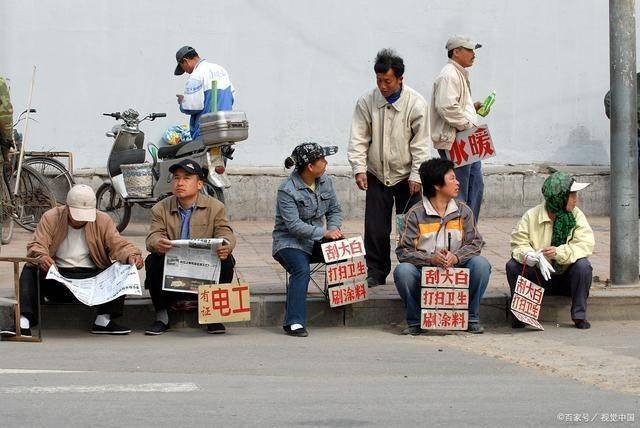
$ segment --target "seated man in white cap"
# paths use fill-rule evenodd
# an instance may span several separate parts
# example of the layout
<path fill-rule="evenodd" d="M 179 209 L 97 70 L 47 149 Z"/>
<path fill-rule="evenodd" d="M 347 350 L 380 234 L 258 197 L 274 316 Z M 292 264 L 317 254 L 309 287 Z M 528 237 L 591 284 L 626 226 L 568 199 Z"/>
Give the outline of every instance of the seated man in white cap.
<path fill-rule="evenodd" d="M 576 328 L 581 329 L 591 328 L 586 316 L 587 301 L 592 280 L 592 266 L 587 258 L 592 254 L 595 242 L 593 232 L 583 212 L 577 207 L 578 197 L 577 192 L 587 187 L 589 183 L 578 183 L 566 172 L 555 172 L 545 180 L 542 190 L 545 201 L 525 213 L 513 230 L 511 236 L 512 259 L 506 264 L 506 272 L 512 295 L 513 295 L 519 274 L 545 288 L 545 295 L 567 295 L 572 297 L 571 316 Z M 514 318 L 512 326 L 520 329 L 525 325 Z"/>
<path fill-rule="evenodd" d="M 66 205 L 51 209 L 44 213 L 38 224 L 31 241 L 27 244 L 27 256 L 38 260 L 37 266 L 25 264 L 20 277 L 20 300 L 21 310 L 20 326 L 22 336 L 31 336 L 30 328 L 38 323 L 38 306 L 36 284 L 37 276 L 40 276 L 41 299 L 53 302 L 74 302 L 75 298 L 66 286 L 54 280 L 45 279 L 47 271 L 54 263 L 61 275 L 71 279 L 91 278 L 110 266 L 113 260 L 126 264 L 133 264 L 140 270 L 143 265 L 141 250 L 120 236 L 111 218 L 106 214 L 96 210 L 96 198 L 93 189 L 86 185 L 75 185 L 67 194 Z M 125 296 L 121 296 L 109 302 L 96 306 L 97 315 L 90 332 L 97 334 L 128 334 L 131 330 L 117 324 L 112 320 L 122 315 Z"/>

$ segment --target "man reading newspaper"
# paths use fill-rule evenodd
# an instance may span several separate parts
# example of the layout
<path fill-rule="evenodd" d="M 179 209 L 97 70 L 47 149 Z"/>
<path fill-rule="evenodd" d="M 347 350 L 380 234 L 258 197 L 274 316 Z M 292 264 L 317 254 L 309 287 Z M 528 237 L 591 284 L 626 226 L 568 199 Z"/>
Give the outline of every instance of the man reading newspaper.
<path fill-rule="evenodd" d="M 235 236 L 226 216 L 225 205 L 213 198 L 201 193 L 208 171 L 193 160 L 186 159 L 171 166 L 169 170 L 172 174 L 172 196 L 157 203 L 152 209 L 152 217 L 150 231 L 146 239 L 146 245 L 151 254 L 145 259 L 146 274 L 145 287 L 149 289 L 156 313 L 156 321 L 146 329 L 145 333 L 149 335 L 160 335 L 169 329 L 168 309 L 171 302 L 178 300 L 197 300 L 197 294 L 185 293 L 163 290 L 164 262 L 165 255 L 172 247 L 171 240 L 188 239 L 222 238 L 225 242 L 217 248 L 216 253 L 221 262 L 219 283 L 230 283 L 233 278 L 233 269 L 235 262 L 231 254 L 236 244 Z M 207 332 L 213 334 L 223 334 L 226 328 L 220 323 L 207 324 Z"/>

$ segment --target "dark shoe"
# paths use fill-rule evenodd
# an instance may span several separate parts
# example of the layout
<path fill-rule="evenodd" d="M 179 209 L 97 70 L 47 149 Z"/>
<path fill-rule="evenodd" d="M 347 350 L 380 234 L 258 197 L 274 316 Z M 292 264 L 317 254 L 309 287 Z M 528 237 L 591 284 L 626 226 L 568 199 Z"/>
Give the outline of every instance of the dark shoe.
<path fill-rule="evenodd" d="M 414 326 L 409 326 L 403 330 L 401 334 L 404 335 L 419 336 L 422 332 L 422 328 L 418 325 L 412 325 Z"/>
<path fill-rule="evenodd" d="M 16 336 L 15 327 L 12 326 L 12 327 L 5 329 L 0 330 L 0 336 L 5 337 L 14 337 Z M 20 332 L 21 336 L 29 338 L 32 337 L 32 333 L 30 328 L 25 329 L 21 327 Z"/>
<path fill-rule="evenodd" d="M 478 322 L 474 322 L 468 324 L 467 332 L 474 334 L 480 334 L 484 333 L 484 327 Z"/>
<path fill-rule="evenodd" d="M 96 324 L 93 324 L 91 331 L 92 334 L 100 334 L 121 335 L 125 335 L 131 333 L 131 330 L 127 327 L 119 325 L 113 321 L 110 321 L 107 326 L 100 326 Z"/>
<path fill-rule="evenodd" d="M 207 333 L 212 334 L 223 334 L 227 331 L 226 330 L 225 326 L 221 323 L 213 323 L 207 325 Z"/>
<path fill-rule="evenodd" d="M 145 330 L 145 335 L 160 335 L 169 330 L 169 325 L 162 322 L 162 321 L 157 320 Z"/>
<path fill-rule="evenodd" d="M 586 319 L 579 320 L 575 319 L 577 320 L 573 320 L 575 327 L 579 329 L 588 329 L 592 326 L 591 325 Z"/>
<path fill-rule="evenodd" d="M 283 326 L 283 328 L 287 335 L 299 337 L 306 337 L 308 336 L 308 332 L 304 327 L 298 328 L 294 330 L 291 329 L 291 326 Z"/>

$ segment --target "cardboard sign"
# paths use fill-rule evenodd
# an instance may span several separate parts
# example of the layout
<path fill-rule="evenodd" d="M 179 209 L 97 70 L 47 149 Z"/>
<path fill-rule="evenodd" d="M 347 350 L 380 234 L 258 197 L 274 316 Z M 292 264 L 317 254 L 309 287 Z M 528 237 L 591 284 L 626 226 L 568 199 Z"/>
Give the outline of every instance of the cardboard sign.
<path fill-rule="evenodd" d="M 518 276 L 511 304 L 511 311 L 517 319 L 540 330 L 545 330 L 538 321 L 542 301 L 544 293 L 544 288 L 536 284 L 521 276 Z"/>
<path fill-rule="evenodd" d="M 429 309 L 423 309 L 421 313 L 421 328 L 431 330 L 466 330 L 468 327 L 468 310 L 451 310 Z"/>
<path fill-rule="evenodd" d="M 475 127 L 468 130 L 456 133 L 456 138 L 450 150 L 445 150 L 446 157 L 454 163 L 455 168 L 471 164 L 475 162 L 494 157 L 496 153 L 487 124 L 479 127 Z"/>
<path fill-rule="evenodd" d="M 328 289 L 330 306 L 332 307 L 336 307 L 363 301 L 368 299 L 368 286 L 366 281 L 354 281 L 350 283 L 332 287 Z"/>
<path fill-rule="evenodd" d="M 214 284 L 212 285 L 201 285 L 198 289 L 198 320 L 200 324 L 237 322 L 244 321 L 249 321 L 251 313 L 250 308 L 250 299 L 249 286 L 246 284 Z"/>
<path fill-rule="evenodd" d="M 423 267 L 421 275 L 421 309 L 421 328 L 427 330 L 466 330 L 468 326 L 469 282 L 469 269 L 463 268 L 452 268 L 446 269 L 435 267 Z"/>
<path fill-rule="evenodd" d="M 358 258 L 345 262 L 341 262 L 336 264 L 326 265 L 326 272 L 327 284 L 330 285 L 348 282 L 352 282 L 359 278 L 366 278 L 367 272 L 367 268 L 363 258 Z"/>
<path fill-rule="evenodd" d="M 366 254 L 362 237 L 358 236 L 353 238 L 344 239 L 325 243 L 321 245 L 321 247 L 325 263 L 331 263 L 351 259 L 358 257 L 362 257 Z"/>

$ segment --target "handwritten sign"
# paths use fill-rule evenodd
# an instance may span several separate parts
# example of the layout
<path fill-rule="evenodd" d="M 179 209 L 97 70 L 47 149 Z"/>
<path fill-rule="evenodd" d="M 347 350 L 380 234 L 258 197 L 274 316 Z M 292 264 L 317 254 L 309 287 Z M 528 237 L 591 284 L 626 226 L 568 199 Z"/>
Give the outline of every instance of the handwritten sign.
<path fill-rule="evenodd" d="M 326 266 L 326 272 L 327 284 L 330 285 L 348 282 L 352 281 L 358 278 L 366 277 L 367 273 L 366 265 L 363 258 L 358 258 L 346 262 L 342 262 Z"/>
<path fill-rule="evenodd" d="M 362 237 L 358 235 L 358 237 L 351 238 L 328 242 L 321 245 L 321 247 L 325 263 L 329 263 L 352 259 L 358 257 L 362 257 L 366 254 Z"/>
<path fill-rule="evenodd" d="M 463 268 L 454 268 L 444 269 L 436 267 L 423 267 L 421 275 L 421 328 L 427 330 L 466 330 L 468 326 L 469 282 L 469 269 Z"/>
<path fill-rule="evenodd" d="M 459 167 L 471 164 L 478 161 L 494 157 L 496 153 L 487 124 L 479 127 L 475 127 L 468 130 L 456 133 L 456 138 L 450 150 L 445 150 L 447 158 L 453 162 L 455 167 Z"/>
<path fill-rule="evenodd" d="M 368 299 L 368 287 L 366 281 L 353 281 L 353 282 L 329 288 L 329 300 L 331 308 L 363 301 Z"/>
<path fill-rule="evenodd" d="M 249 286 L 246 284 L 216 284 L 212 285 L 200 285 L 198 289 L 198 320 L 200 324 L 219 323 L 249 321 L 251 313 L 250 308 L 250 297 Z"/>
<path fill-rule="evenodd" d="M 532 326 L 540 330 L 544 330 L 538 319 L 540 313 L 541 305 L 544 293 L 544 288 L 536 284 L 521 276 L 518 276 L 513 296 L 512 295 L 511 311 L 517 319 L 524 323 Z"/>

